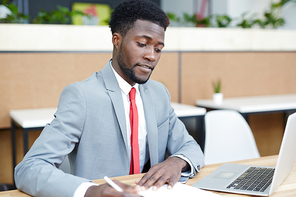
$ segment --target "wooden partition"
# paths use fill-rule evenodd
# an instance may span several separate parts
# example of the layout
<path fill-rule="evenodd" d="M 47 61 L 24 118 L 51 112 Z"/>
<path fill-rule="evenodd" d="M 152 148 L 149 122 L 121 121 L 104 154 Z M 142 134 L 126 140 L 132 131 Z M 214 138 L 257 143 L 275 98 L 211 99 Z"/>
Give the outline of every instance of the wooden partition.
<path fill-rule="evenodd" d="M 161 82 L 169 89 L 173 102 L 178 102 L 180 97 L 180 102 L 186 104 L 195 105 L 196 99 L 206 99 L 211 98 L 213 91 L 212 82 L 220 79 L 222 82 L 222 91 L 226 97 L 252 96 L 296 93 L 296 52 L 185 52 L 181 53 L 173 52 L 164 52 L 158 64 L 151 77 L 153 79 Z M 9 110 L 18 109 L 50 107 L 56 107 L 61 92 L 65 86 L 76 81 L 80 81 L 88 77 L 94 72 L 101 70 L 105 64 L 111 57 L 111 53 L 0 53 L 0 71 L 1 75 L 0 86 L 1 91 L 0 100 L 0 128 L 10 128 Z"/>
<path fill-rule="evenodd" d="M 1 92 L 0 101 L 0 128 L 10 128 L 9 110 L 18 109 L 53 107 L 57 106 L 59 97 L 64 87 L 73 82 L 82 80 L 90 76 L 94 72 L 101 70 L 104 65 L 102 62 L 107 62 L 111 57 L 111 53 L 85 53 L 81 54 L 77 53 L 0 53 L 0 71 L 1 75 L 0 86 Z"/>
<path fill-rule="evenodd" d="M 56 107 L 62 90 L 67 85 L 76 81 L 80 81 L 88 77 L 93 73 L 101 70 L 111 57 L 111 53 L 0 53 L 0 74 L 1 72 L 0 87 L 1 92 L 0 97 L 0 128 L 10 128 L 9 110 L 18 109 L 24 109 L 50 107 Z M 151 78 L 161 82 L 167 86 L 171 94 L 172 101 L 177 102 L 178 94 L 178 53 L 165 53 L 155 70 Z"/>
<path fill-rule="evenodd" d="M 211 99 L 213 92 L 212 82 L 216 82 L 217 80 L 221 80 L 222 86 L 222 91 L 225 97 L 257 96 L 266 95 L 289 94 L 296 93 L 296 52 L 193 52 L 189 52 L 185 53 L 182 53 L 181 78 L 181 102 L 187 104 L 194 105 L 196 99 Z"/>

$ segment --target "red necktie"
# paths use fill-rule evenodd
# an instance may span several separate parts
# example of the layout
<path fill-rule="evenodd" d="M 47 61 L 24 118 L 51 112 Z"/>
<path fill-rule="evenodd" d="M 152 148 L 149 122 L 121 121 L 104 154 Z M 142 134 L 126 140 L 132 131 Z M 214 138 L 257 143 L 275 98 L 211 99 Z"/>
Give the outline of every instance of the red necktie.
<path fill-rule="evenodd" d="M 139 150 L 138 137 L 138 113 L 135 99 L 136 89 L 134 88 L 132 88 L 129 94 L 130 106 L 130 116 L 131 136 L 131 159 L 130 174 L 139 174 L 140 172 Z"/>

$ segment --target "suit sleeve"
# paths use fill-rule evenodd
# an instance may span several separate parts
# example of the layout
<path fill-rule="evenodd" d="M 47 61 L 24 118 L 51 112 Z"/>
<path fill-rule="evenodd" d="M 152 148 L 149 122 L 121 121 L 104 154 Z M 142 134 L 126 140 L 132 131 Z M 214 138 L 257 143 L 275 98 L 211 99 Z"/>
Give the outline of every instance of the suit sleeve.
<path fill-rule="evenodd" d="M 63 91 L 60 98 L 58 109 L 52 122 L 46 125 L 40 135 L 22 161 L 15 169 L 15 181 L 17 188 L 33 196 L 57 196 L 72 197 L 77 187 L 83 182 L 89 181 L 89 180 L 65 173 L 58 168 L 64 160 L 66 155 L 70 153 L 75 147 L 79 141 L 84 125 L 86 107 L 83 94 L 79 87 L 74 83 L 66 87 Z"/>
<path fill-rule="evenodd" d="M 170 110 L 169 111 L 169 134 L 167 147 L 169 152 L 172 156 L 177 155 L 181 155 L 185 157 L 190 161 L 194 168 L 194 173 L 199 172 L 199 171 L 204 165 L 204 158 L 203 153 L 200 147 L 194 139 L 188 132 L 185 126 L 181 120 L 176 115 L 174 110 L 170 104 L 169 106 Z M 168 96 L 169 94 L 166 88 L 165 88 L 167 92 Z"/>

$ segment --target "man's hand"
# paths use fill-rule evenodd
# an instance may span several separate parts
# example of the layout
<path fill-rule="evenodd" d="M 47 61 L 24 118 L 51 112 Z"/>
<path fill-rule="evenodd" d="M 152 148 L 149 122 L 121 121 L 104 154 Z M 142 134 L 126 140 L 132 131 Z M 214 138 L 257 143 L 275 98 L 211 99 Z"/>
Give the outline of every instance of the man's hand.
<path fill-rule="evenodd" d="M 123 192 L 119 192 L 113 188 L 108 184 L 104 184 L 97 186 L 90 186 L 86 192 L 85 197 L 139 197 L 141 196 L 137 194 L 140 190 L 133 187 L 120 182 L 116 180 L 113 181 L 117 184 L 117 185 L 123 189 Z"/>
<path fill-rule="evenodd" d="M 149 171 L 140 179 L 142 180 L 136 180 L 136 184 L 141 187 L 141 190 L 147 189 L 153 186 L 152 190 L 153 189 L 156 190 L 163 185 L 167 183 L 168 185 L 168 189 L 170 189 L 175 185 L 173 184 L 177 183 L 181 176 L 181 172 L 183 168 L 187 165 L 188 165 L 187 162 L 177 157 L 170 157 L 163 162 L 162 162 L 151 167 Z"/>

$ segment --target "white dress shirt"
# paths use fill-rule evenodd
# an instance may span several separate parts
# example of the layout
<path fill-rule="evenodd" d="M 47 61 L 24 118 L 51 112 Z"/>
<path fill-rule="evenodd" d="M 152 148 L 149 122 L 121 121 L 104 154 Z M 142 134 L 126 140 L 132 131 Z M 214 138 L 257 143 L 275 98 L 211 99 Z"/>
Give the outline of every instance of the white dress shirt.
<path fill-rule="evenodd" d="M 146 138 L 147 134 L 146 129 L 146 125 L 144 112 L 142 100 L 140 95 L 139 86 L 140 85 L 136 84 L 132 86 L 128 83 L 114 70 L 112 66 L 111 67 L 115 75 L 121 90 L 123 101 L 125 112 L 128 141 L 128 152 L 129 160 L 131 160 L 131 137 L 130 139 L 131 133 L 130 121 L 129 117 L 130 109 L 129 92 L 133 86 L 136 90 L 136 99 L 135 97 L 137 107 L 139 120 L 138 127 L 139 152 L 140 166 L 140 171 L 142 172 L 144 166 L 148 159 L 146 159 Z"/>
<path fill-rule="evenodd" d="M 147 153 L 146 146 L 147 146 L 146 139 L 147 134 L 146 129 L 146 125 L 143 106 L 142 100 L 141 98 L 139 88 L 137 83 L 136 85 L 132 86 L 128 83 L 113 69 L 112 64 L 111 62 L 110 65 L 114 73 L 120 88 L 121 88 L 122 97 L 124 106 L 126 121 L 126 125 L 128 145 L 128 156 L 130 161 L 131 159 L 131 130 L 129 116 L 130 108 L 129 93 L 132 87 L 136 88 L 136 102 L 138 113 L 139 120 L 138 133 L 139 147 L 140 171 L 142 172 L 143 169 L 146 162 L 147 162 L 148 158 L 146 158 L 146 151 Z M 83 197 L 85 194 L 88 188 L 93 185 L 97 185 L 97 184 L 90 182 L 85 182 L 80 185 L 76 190 L 74 194 L 74 197 Z"/>
<path fill-rule="evenodd" d="M 144 112 L 143 105 L 139 89 L 139 85 L 137 83 L 133 86 L 132 86 L 128 83 L 113 69 L 112 64 L 112 60 L 110 64 L 110 65 L 114 73 L 120 88 L 121 88 L 122 97 L 125 111 L 126 123 L 126 127 L 128 139 L 128 156 L 130 161 L 131 159 L 131 145 L 130 141 L 131 131 L 129 116 L 130 107 L 129 94 L 130 91 L 132 87 L 136 88 L 136 103 L 138 111 L 139 122 L 138 135 L 139 142 L 140 166 L 140 170 L 142 173 L 143 168 L 146 163 L 148 159 L 148 156 L 146 159 L 147 147 L 146 137 L 147 135 L 145 117 Z M 84 182 L 77 188 L 75 192 L 73 197 L 84 197 L 85 194 L 87 190 L 90 186 L 96 185 L 98 185 L 92 182 Z M 182 172 L 182 176 L 190 177 L 194 175 L 193 169 L 194 169 L 191 163 L 185 156 L 181 155 L 174 155 L 184 160 L 190 165 L 191 169 L 190 171 L 183 173 Z"/>

